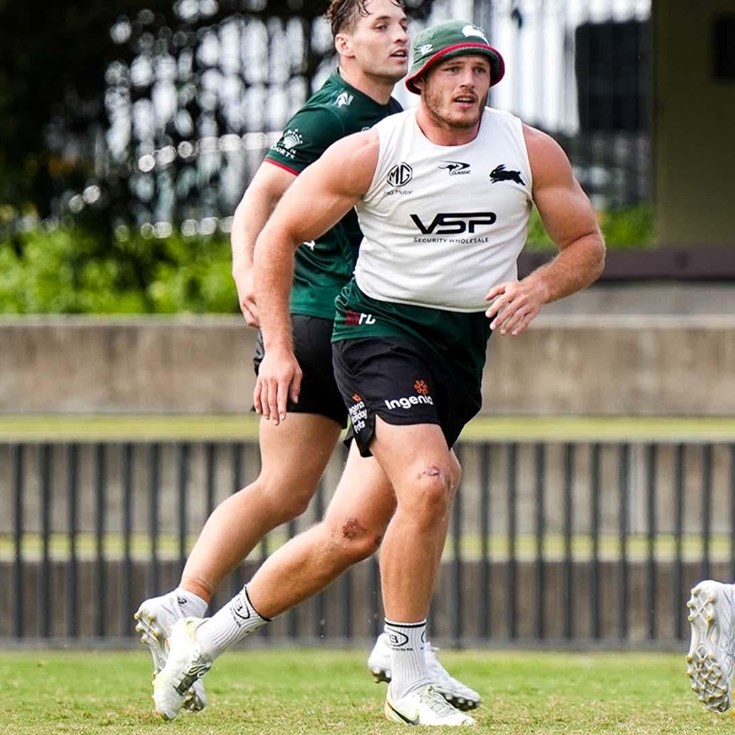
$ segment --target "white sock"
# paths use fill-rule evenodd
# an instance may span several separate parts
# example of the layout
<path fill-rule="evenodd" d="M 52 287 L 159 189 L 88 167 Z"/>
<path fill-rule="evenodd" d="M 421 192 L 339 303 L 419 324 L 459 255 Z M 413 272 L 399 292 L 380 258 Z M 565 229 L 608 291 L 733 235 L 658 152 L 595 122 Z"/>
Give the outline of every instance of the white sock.
<path fill-rule="evenodd" d="M 271 621 L 260 616 L 251 604 L 245 587 L 235 597 L 210 618 L 206 620 L 197 628 L 196 638 L 203 653 L 213 660 L 233 644 L 243 639 Z"/>
<path fill-rule="evenodd" d="M 178 604 L 186 617 L 204 617 L 208 607 L 208 602 L 194 593 L 187 590 L 179 586 L 171 594 L 175 596 Z"/>
<path fill-rule="evenodd" d="M 425 657 L 426 620 L 415 623 L 401 623 L 385 620 L 384 630 L 388 637 L 391 654 L 391 666 L 392 676 L 390 687 L 392 697 L 401 698 L 411 691 L 432 682 L 427 667 Z"/>

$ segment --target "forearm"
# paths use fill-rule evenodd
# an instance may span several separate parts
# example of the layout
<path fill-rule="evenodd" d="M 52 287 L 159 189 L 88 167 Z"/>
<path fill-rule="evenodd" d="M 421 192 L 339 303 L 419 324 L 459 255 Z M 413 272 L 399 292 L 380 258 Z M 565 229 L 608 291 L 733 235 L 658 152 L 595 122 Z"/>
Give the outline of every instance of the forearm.
<path fill-rule="evenodd" d="M 543 302 L 548 303 L 565 297 L 585 288 L 595 281 L 603 271 L 605 259 L 605 246 L 600 232 L 594 232 L 577 239 L 562 249 L 554 259 L 535 270 L 522 280 L 529 281 L 543 293 Z"/>
<path fill-rule="evenodd" d="M 255 297 L 259 310 L 261 331 L 265 350 L 292 349 L 292 334 L 290 312 L 290 295 L 293 278 L 295 245 L 266 226 L 257 241 L 254 254 Z"/>
<path fill-rule="evenodd" d="M 236 282 L 239 276 L 253 267 L 255 246 L 258 235 L 262 230 L 276 203 L 265 196 L 247 191 L 240 202 L 234 213 L 231 237 L 232 263 L 232 275 Z"/>

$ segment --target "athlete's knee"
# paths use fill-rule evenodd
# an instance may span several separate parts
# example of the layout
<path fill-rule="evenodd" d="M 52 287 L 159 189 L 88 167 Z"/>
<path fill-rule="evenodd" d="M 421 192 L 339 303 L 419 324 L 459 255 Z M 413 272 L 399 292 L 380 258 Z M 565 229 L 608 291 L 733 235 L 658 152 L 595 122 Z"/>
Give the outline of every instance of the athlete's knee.
<path fill-rule="evenodd" d="M 377 551 L 382 541 L 382 531 L 368 528 L 368 524 L 362 521 L 356 516 L 345 516 L 329 522 L 327 529 L 331 552 L 341 557 L 347 564 L 351 565 L 370 557 Z"/>
<path fill-rule="evenodd" d="M 450 456 L 449 476 L 450 484 L 450 502 L 456 496 L 457 490 L 461 481 L 462 470 L 461 465 L 456 455 L 453 452 Z"/>
<path fill-rule="evenodd" d="M 281 512 L 283 516 L 283 522 L 287 522 L 295 519 L 305 513 L 314 494 L 315 489 L 306 491 L 302 490 L 291 493 L 281 493 L 278 497 L 278 501 L 281 505 Z"/>
<path fill-rule="evenodd" d="M 269 515 L 279 524 L 287 522 L 301 516 L 306 510 L 316 491 L 316 486 L 310 483 L 299 482 L 287 478 L 271 475 L 261 475 L 251 484 L 239 491 L 240 501 L 248 508 L 252 508 L 251 504 L 255 503 L 261 513 L 265 512 Z"/>
<path fill-rule="evenodd" d="M 455 490 L 454 476 L 450 462 L 433 462 L 429 461 L 416 468 L 412 479 L 409 497 L 407 498 L 411 511 L 420 517 L 429 520 L 444 517 L 448 509 Z"/>

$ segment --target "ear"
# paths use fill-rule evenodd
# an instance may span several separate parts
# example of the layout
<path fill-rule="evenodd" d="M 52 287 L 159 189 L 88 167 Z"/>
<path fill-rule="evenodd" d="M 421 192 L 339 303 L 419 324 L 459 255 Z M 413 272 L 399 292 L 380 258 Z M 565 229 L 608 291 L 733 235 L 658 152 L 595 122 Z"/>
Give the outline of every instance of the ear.
<path fill-rule="evenodd" d="M 352 57 L 354 54 L 351 47 L 350 37 L 346 34 L 342 33 L 338 33 L 335 37 L 334 43 L 337 53 L 342 56 Z"/>

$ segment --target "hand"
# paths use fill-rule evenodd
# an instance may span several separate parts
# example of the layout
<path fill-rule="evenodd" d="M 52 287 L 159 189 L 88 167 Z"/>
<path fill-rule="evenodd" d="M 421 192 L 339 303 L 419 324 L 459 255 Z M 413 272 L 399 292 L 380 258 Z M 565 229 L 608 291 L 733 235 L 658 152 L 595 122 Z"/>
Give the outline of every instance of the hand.
<path fill-rule="evenodd" d="M 499 284 L 491 289 L 485 297 L 486 301 L 492 302 L 485 315 L 491 320 L 490 328 L 495 331 L 499 331 L 501 335 L 510 334 L 514 336 L 521 334 L 540 311 L 541 306 L 545 303 L 544 295 L 540 287 L 531 280 L 525 279 L 521 281 L 515 281 Z"/>
<path fill-rule="evenodd" d="M 251 267 L 246 270 L 240 272 L 236 278 L 236 284 L 238 295 L 240 309 L 248 326 L 257 328 L 260 326 L 258 312 L 255 300 L 255 293 L 253 271 L 254 269 Z"/>
<path fill-rule="evenodd" d="M 286 418 L 288 398 L 294 403 L 298 402 L 302 377 L 302 371 L 292 350 L 271 350 L 266 351 L 259 368 L 253 395 L 255 411 L 267 420 L 273 420 L 276 426 Z"/>

